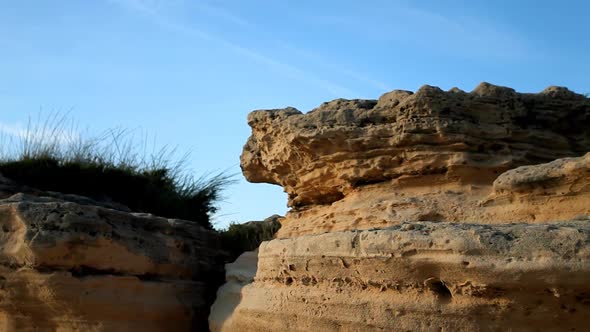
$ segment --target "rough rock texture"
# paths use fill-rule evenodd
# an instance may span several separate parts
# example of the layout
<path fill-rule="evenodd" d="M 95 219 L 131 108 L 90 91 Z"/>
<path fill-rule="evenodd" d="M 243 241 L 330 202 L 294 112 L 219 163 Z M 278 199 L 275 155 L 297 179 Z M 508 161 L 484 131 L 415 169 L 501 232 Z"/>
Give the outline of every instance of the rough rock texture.
<path fill-rule="evenodd" d="M 590 152 L 583 157 L 559 159 L 550 163 L 519 167 L 501 174 L 492 184 L 469 185 L 458 183 L 442 183 L 437 180 L 437 176 L 427 175 L 422 178 L 423 185 L 412 184 L 407 186 L 396 184 L 392 181 L 357 188 L 342 199 L 329 205 L 317 205 L 290 212 L 283 221 L 277 236 L 282 238 L 333 231 L 386 227 L 409 221 L 444 221 L 492 224 L 516 222 L 536 223 L 566 221 L 590 215 Z"/>
<path fill-rule="evenodd" d="M 590 219 L 556 225 L 483 225 L 422 222 L 406 223 L 388 229 L 331 233 L 270 241 L 261 245 L 258 257 L 258 268 L 254 282 L 245 286 L 236 282 L 226 284 L 225 295 L 231 297 L 233 311 L 211 316 L 212 331 L 512 331 L 582 331 L 587 329 L 590 319 Z M 228 300 L 221 295 L 213 309 L 214 314 Z"/>
<path fill-rule="evenodd" d="M 222 276 L 222 256 L 216 234 L 189 222 L 131 213 L 48 198 L 18 194 L 0 202 L 0 331 L 173 331 L 206 330 L 206 319 L 216 286 Z"/>
<path fill-rule="evenodd" d="M 501 173 L 517 166 L 547 162 L 558 158 L 581 155 L 590 150 L 590 99 L 560 87 L 550 87 L 537 94 L 516 93 L 513 89 L 482 83 L 470 94 L 455 88 L 447 92 L 433 86 L 424 86 L 415 93 L 397 90 L 383 95 L 377 100 L 333 100 L 305 114 L 293 108 L 252 112 L 248 117 L 248 123 L 252 128 L 252 134 L 245 146 L 241 158 L 242 171 L 250 182 L 267 182 L 281 185 L 289 195 L 290 206 L 332 203 L 342 198 L 359 186 L 396 179 L 402 185 L 414 182 L 419 185 L 424 183 L 424 175 L 438 175 L 435 180 L 440 183 L 489 184 Z"/>
<path fill-rule="evenodd" d="M 538 94 L 522 94 L 508 88 L 482 83 L 470 94 L 454 88 L 447 92 L 426 85 L 416 92 L 393 91 L 376 100 L 334 100 L 304 115 L 293 108 L 252 112 L 247 119 L 253 130 L 241 157 L 242 170 L 248 181 L 280 184 L 288 194 L 291 208 L 274 240 L 260 245 L 255 278 L 251 278 L 256 261 L 251 253 L 227 267 L 228 283 L 220 289 L 209 322 L 214 331 L 583 331 L 590 325 L 590 152 L 590 99 L 561 87 L 551 87 Z"/>
<path fill-rule="evenodd" d="M 572 167 L 562 168 L 568 175 L 551 175 L 565 179 L 556 181 L 536 181 L 537 190 L 526 192 L 514 183 L 493 182 L 503 173 L 520 166 L 539 164 L 566 157 L 579 157 L 590 150 L 590 99 L 561 87 L 550 87 L 537 94 L 518 93 L 509 88 L 482 83 L 470 94 L 454 88 L 447 92 L 426 85 L 415 93 L 397 90 L 383 95 L 377 100 L 333 100 L 305 114 L 292 108 L 252 112 L 247 119 L 253 131 L 241 155 L 241 167 L 248 181 L 280 184 L 289 195 L 289 205 L 293 207 L 282 222 L 279 238 L 333 231 L 386 227 L 408 221 L 439 221 L 485 223 L 536 222 L 564 221 L 590 213 L 588 178 L 589 157 L 576 161 L 584 171 L 578 176 Z M 558 168 L 562 165 L 539 166 Z"/>

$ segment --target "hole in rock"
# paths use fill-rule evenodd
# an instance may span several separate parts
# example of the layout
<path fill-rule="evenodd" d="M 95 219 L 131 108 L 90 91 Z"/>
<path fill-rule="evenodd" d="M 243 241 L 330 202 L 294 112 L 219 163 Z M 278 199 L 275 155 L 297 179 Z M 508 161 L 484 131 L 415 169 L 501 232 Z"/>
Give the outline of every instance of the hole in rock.
<path fill-rule="evenodd" d="M 445 221 L 446 217 L 441 214 L 436 212 L 427 212 L 429 213 L 422 214 L 416 219 L 419 221 L 423 221 L 438 222 Z"/>
<path fill-rule="evenodd" d="M 424 285 L 432 292 L 435 294 L 435 295 L 441 302 L 446 303 L 450 302 L 452 298 L 452 293 L 442 280 L 433 277 L 424 281 Z"/>

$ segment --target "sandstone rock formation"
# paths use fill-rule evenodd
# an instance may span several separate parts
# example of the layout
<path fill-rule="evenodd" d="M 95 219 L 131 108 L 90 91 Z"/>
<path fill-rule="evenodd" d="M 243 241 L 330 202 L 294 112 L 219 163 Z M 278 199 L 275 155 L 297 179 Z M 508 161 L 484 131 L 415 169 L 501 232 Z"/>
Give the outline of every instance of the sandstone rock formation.
<path fill-rule="evenodd" d="M 218 289 L 216 301 L 211 308 L 211 314 L 209 318 L 209 327 L 211 331 L 229 331 L 234 330 L 239 331 L 240 321 L 242 317 L 238 310 L 243 296 L 242 292 L 244 287 L 254 281 L 257 270 L 258 258 L 258 250 L 243 253 L 236 261 L 230 264 L 226 264 L 226 283 Z M 233 322 L 235 314 L 236 317 L 237 323 Z"/>
<path fill-rule="evenodd" d="M 415 93 L 397 90 L 384 95 L 377 100 L 336 100 L 326 103 L 304 115 L 294 108 L 252 112 L 248 117 L 248 123 L 252 128 L 252 135 L 245 146 L 241 159 L 243 173 L 249 181 L 274 183 L 283 186 L 287 192 L 292 206 L 332 202 L 341 198 L 356 186 L 388 180 L 435 174 L 444 175 L 445 180 L 454 181 L 457 177 L 468 182 L 485 182 L 499 173 L 517 166 L 546 162 L 561 157 L 580 155 L 590 150 L 590 102 L 588 98 L 571 92 L 565 88 L 551 87 L 538 94 L 522 94 L 508 88 L 482 83 L 473 92 L 468 93 L 455 89 L 445 92 L 436 87 L 424 86 Z"/>
<path fill-rule="evenodd" d="M 290 212 L 278 233 L 278 237 L 291 237 L 306 234 L 314 234 L 332 231 L 392 226 L 402 222 L 419 221 L 443 221 L 494 224 L 516 222 L 540 223 L 547 222 L 566 221 L 590 215 L 590 152 L 583 157 L 559 159 L 550 163 L 518 167 L 503 173 L 491 183 L 485 184 L 439 183 L 428 175 L 423 177 L 424 184 L 401 185 L 395 181 L 359 187 L 339 201 L 326 205 L 316 205 Z"/>
<path fill-rule="evenodd" d="M 258 269 L 253 283 L 237 287 L 232 278 L 224 287 L 232 288 L 232 298 L 240 291 L 241 301 L 234 300 L 232 313 L 226 321 L 212 315 L 212 331 L 513 331 L 537 330 L 548 331 L 580 331 L 588 325 L 590 314 L 590 219 L 558 225 L 532 225 L 522 224 L 490 226 L 424 222 L 408 223 L 381 230 L 339 232 L 270 241 L 262 244 L 258 258 Z M 216 305 L 224 304 L 224 299 L 219 297 Z M 214 306 L 213 313 L 221 311 Z"/>
<path fill-rule="evenodd" d="M 182 331 L 206 329 L 208 308 L 213 299 L 216 286 L 222 276 L 222 261 L 217 234 L 189 222 L 120 211 L 97 206 L 85 205 L 49 198 L 18 194 L 0 201 L 0 331 Z"/>
<path fill-rule="evenodd" d="M 220 289 L 209 321 L 213 331 L 395 331 L 581 331 L 590 326 L 590 204 L 590 116 L 590 99 L 561 87 L 551 87 L 538 94 L 522 94 L 508 88 L 482 83 L 470 94 L 455 88 L 447 92 L 426 85 L 416 92 L 393 91 L 376 100 L 334 100 L 304 114 L 292 108 L 252 112 L 247 119 L 253 130 L 241 157 L 242 170 L 248 181 L 280 184 L 288 194 L 291 207 L 275 240 L 260 245 L 255 276 L 236 277 L 248 262 L 253 270 L 254 258 L 242 258 L 227 267 L 228 284 Z"/>
<path fill-rule="evenodd" d="M 426 85 L 415 93 L 397 90 L 383 95 L 377 100 L 333 100 L 305 114 L 293 108 L 252 112 L 247 119 L 253 130 L 241 157 L 242 171 L 250 182 L 267 182 L 281 185 L 289 195 L 289 204 L 296 208 L 287 217 L 280 232 L 281 237 L 324 231 L 386 226 L 410 220 L 462 221 L 482 222 L 547 221 L 554 216 L 511 215 L 482 217 L 480 213 L 473 213 L 475 207 L 493 192 L 493 181 L 504 171 L 520 166 L 548 162 L 558 158 L 580 156 L 590 150 L 590 99 L 560 87 L 550 87 L 537 94 L 516 93 L 513 89 L 482 83 L 470 94 L 454 88 L 447 92 Z M 332 203 L 333 211 L 324 208 Z M 571 219 L 570 214 L 561 220 Z"/>

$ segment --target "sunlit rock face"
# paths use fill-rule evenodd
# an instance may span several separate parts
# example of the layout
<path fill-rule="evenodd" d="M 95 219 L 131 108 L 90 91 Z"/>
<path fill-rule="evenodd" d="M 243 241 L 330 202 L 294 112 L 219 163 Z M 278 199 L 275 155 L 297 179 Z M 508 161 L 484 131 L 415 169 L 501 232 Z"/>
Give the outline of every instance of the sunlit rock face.
<path fill-rule="evenodd" d="M 553 225 L 524 224 L 506 225 L 479 225 L 423 222 L 407 223 L 387 229 L 330 233 L 275 240 L 263 243 L 259 250 L 256 276 L 251 283 L 243 286 L 229 277 L 213 309 L 212 331 L 478 331 L 580 331 L 586 328 L 590 318 L 590 219 Z M 221 308 L 231 308 L 229 314 Z"/>
<path fill-rule="evenodd" d="M 262 244 L 257 252 L 242 257 L 227 269 L 227 284 L 220 289 L 209 320 L 212 331 L 580 331 L 590 325 L 590 190 L 590 99 L 561 87 L 550 87 L 537 94 L 518 93 L 511 89 L 483 83 L 470 93 L 455 89 L 446 92 L 427 85 L 415 93 L 395 90 L 376 100 L 334 100 L 304 115 L 293 108 L 252 112 L 247 120 L 253 130 L 241 157 L 242 170 L 248 181 L 280 184 L 289 195 L 290 211 L 283 220 L 276 239 Z"/>
<path fill-rule="evenodd" d="M 500 211 L 476 212 L 478 207 L 486 201 L 490 204 L 488 196 L 494 192 L 493 183 L 500 174 L 515 167 L 548 162 L 558 158 L 581 156 L 590 150 L 590 99 L 561 87 L 550 87 L 537 94 L 517 93 L 513 89 L 482 83 L 468 94 L 456 88 L 446 92 L 436 87 L 424 86 L 415 93 L 397 90 L 383 95 L 377 100 L 333 100 L 305 114 L 292 108 L 251 112 L 247 120 L 253 131 L 240 157 L 243 174 L 250 182 L 265 182 L 281 185 L 289 195 L 289 204 L 295 208 L 284 222 L 279 235 L 284 236 L 339 230 L 387 226 L 413 220 L 466 221 L 492 223 L 519 221 L 544 221 L 555 219 L 568 220 L 577 211 L 564 215 L 556 213 L 504 213 Z"/>
<path fill-rule="evenodd" d="M 290 237 L 307 234 L 316 234 L 326 232 L 359 229 L 381 228 L 414 221 L 463 222 L 486 224 L 502 224 L 516 222 L 539 223 L 566 221 L 590 215 L 590 153 L 580 157 L 564 158 L 543 164 L 523 166 L 502 173 L 492 182 L 480 184 L 450 183 L 443 183 L 435 176 L 424 176 L 421 184 L 416 185 L 415 181 L 405 185 L 394 181 L 364 186 L 355 190 L 340 200 L 330 204 L 310 206 L 304 209 L 292 211 L 287 215 L 279 232 L 278 237 Z"/>
<path fill-rule="evenodd" d="M 213 300 L 215 290 L 223 276 L 223 259 L 216 234 L 190 222 L 168 219 L 48 198 L 18 194 L 0 201 L 0 331 L 175 331 L 206 330 L 209 307 Z"/>

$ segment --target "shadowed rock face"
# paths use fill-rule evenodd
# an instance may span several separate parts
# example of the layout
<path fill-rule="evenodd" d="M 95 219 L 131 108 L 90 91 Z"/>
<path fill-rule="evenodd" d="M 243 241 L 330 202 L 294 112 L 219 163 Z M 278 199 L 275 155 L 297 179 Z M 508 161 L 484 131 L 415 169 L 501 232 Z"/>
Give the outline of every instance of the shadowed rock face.
<path fill-rule="evenodd" d="M 281 185 L 289 195 L 289 205 L 295 207 L 318 204 L 328 204 L 339 200 L 360 186 L 393 180 L 411 182 L 414 178 L 418 183 L 423 175 L 438 175 L 437 181 L 476 184 L 489 184 L 501 173 L 514 167 L 545 162 L 558 158 L 581 155 L 590 149 L 590 99 L 560 87 L 550 87 L 537 94 L 516 93 L 513 89 L 482 83 L 474 91 L 467 93 L 455 88 L 447 92 L 431 86 L 424 86 L 415 93 L 397 90 L 383 95 L 377 100 L 333 100 L 305 114 L 293 108 L 277 110 L 254 111 L 248 117 L 248 123 L 252 128 L 252 134 L 245 146 L 241 158 L 241 167 L 246 178 L 252 182 L 265 182 Z"/>
<path fill-rule="evenodd" d="M 172 331 L 207 330 L 206 318 L 217 286 L 221 283 L 223 256 L 216 233 L 189 222 L 118 211 L 97 206 L 85 205 L 44 197 L 36 197 L 19 194 L 0 201 L 0 331 Z"/>

